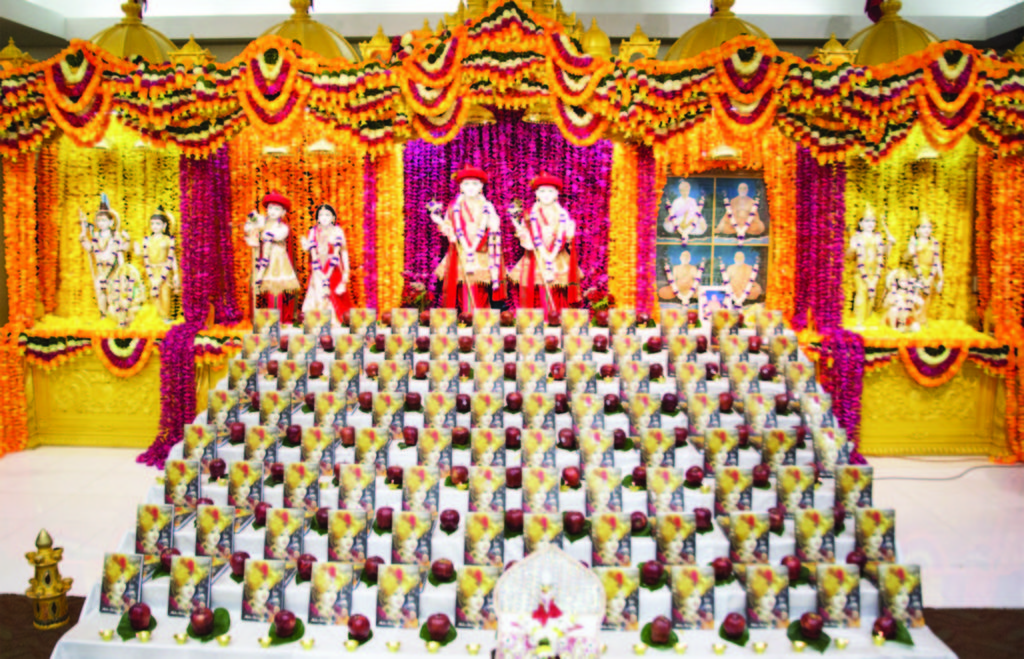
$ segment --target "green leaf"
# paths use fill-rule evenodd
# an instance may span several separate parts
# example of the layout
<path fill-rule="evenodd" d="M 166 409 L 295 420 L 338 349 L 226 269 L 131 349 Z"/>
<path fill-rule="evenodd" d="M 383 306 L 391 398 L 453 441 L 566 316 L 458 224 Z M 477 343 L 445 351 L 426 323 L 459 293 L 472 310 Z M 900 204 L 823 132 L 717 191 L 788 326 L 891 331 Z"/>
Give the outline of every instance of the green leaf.
<path fill-rule="evenodd" d="M 328 529 L 319 525 L 315 517 L 312 517 L 310 525 L 310 529 L 315 531 L 318 535 L 322 536 L 327 535 Z"/>
<path fill-rule="evenodd" d="M 188 636 L 203 643 L 206 643 L 223 634 L 227 633 L 230 629 L 230 613 L 225 608 L 217 608 L 214 612 L 214 623 L 211 633 L 204 635 L 200 635 L 195 632 L 190 622 L 187 629 Z"/>
<path fill-rule="evenodd" d="M 277 635 L 275 624 L 272 623 L 268 634 L 271 639 L 271 646 L 278 646 L 294 642 L 299 640 L 304 636 L 305 626 L 301 618 L 296 617 L 296 623 L 295 628 L 291 636 L 287 637 L 281 637 Z"/>
<path fill-rule="evenodd" d="M 456 639 L 457 633 L 454 624 L 452 624 L 446 636 L 442 640 L 437 642 L 443 647 L 446 646 Z M 429 642 L 432 640 L 427 629 L 427 623 L 424 623 L 420 629 L 420 638 L 425 642 Z"/>
<path fill-rule="evenodd" d="M 631 437 L 627 437 L 625 443 L 622 449 L 616 449 L 624 452 L 633 450 L 635 445 Z"/>
<path fill-rule="evenodd" d="M 653 592 L 658 590 L 664 587 L 668 584 L 669 576 L 668 570 L 665 570 L 662 575 L 660 579 L 657 583 L 653 585 L 649 585 L 645 584 L 641 579 L 640 586 L 648 590 Z"/>
<path fill-rule="evenodd" d="M 230 577 L 235 583 L 242 584 L 244 581 L 244 575 L 241 575 L 237 576 L 232 573 Z"/>
<path fill-rule="evenodd" d="M 348 640 L 356 640 L 359 644 L 361 646 L 369 642 L 373 637 L 373 633 L 371 628 L 371 630 L 368 637 L 363 640 L 359 640 L 354 638 L 350 632 L 348 635 Z"/>
<path fill-rule="evenodd" d="M 379 536 L 390 534 L 390 531 L 385 531 L 380 529 L 375 519 L 372 527 L 375 534 Z"/>
<path fill-rule="evenodd" d="M 368 587 L 373 588 L 377 586 L 377 584 L 375 581 L 371 581 L 365 569 L 363 569 L 360 574 L 359 581 Z"/>
<path fill-rule="evenodd" d="M 154 580 L 160 578 L 166 577 L 170 575 L 170 571 L 164 568 L 162 562 L 157 563 L 153 572 L 150 579 Z"/>
<path fill-rule="evenodd" d="M 574 542 L 582 538 L 589 536 L 591 529 L 591 522 L 589 519 L 585 521 L 582 531 L 577 534 L 572 534 L 565 530 L 564 529 L 564 522 L 563 527 L 565 538 L 572 542 Z"/>
<path fill-rule="evenodd" d="M 632 537 L 650 537 L 652 534 L 652 527 L 649 522 L 642 531 L 638 532 L 632 533 Z"/>
<path fill-rule="evenodd" d="M 894 642 L 910 646 L 914 646 L 914 642 L 912 636 L 911 636 L 907 627 L 903 622 L 897 620 L 897 633 L 895 638 L 890 640 Z"/>
<path fill-rule="evenodd" d="M 659 650 L 668 650 L 673 648 L 678 642 L 678 636 L 675 631 L 671 631 L 668 642 L 663 644 L 655 643 L 651 638 L 651 630 L 652 624 L 650 623 L 644 626 L 641 632 L 641 641 L 650 647 Z"/>
<path fill-rule="evenodd" d="M 813 648 L 821 653 L 825 652 L 831 644 L 831 638 L 823 631 L 817 639 L 811 639 L 804 635 L 801 628 L 800 621 L 797 620 L 790 623 L 787 629 L 787 636 L 790 641 L 802 641 L 806 643 L 808 647 Z"/>
<path fill-rule="evenodd" d="M 458 577 L 454 574 L 450 580 L 441 580 L 435 577 L 432 570 L 428 572 L 428 582 L 435 587 L 439 587 L 443 585 L 454 583 Z"/>
<path fill-rule="evenodd" d="M 118 635 L 124 642 L 134 638 L 137 632 L 132 627 L 129 618 L 128 610 L 122 616 L 117 627 L 116 631 Z M 144 630 L 151 632 L 157 627 L 156 615 L 152 615 L 149 626 Z"/>
<path fill-rule="evenodd" d="M 511 531 L 506 530 L 504 533 L 504 536 L 506 540 L 522 536 L 523 530 Z"/>
<path fill-rule="evenodd" d="M 749 629 L 745 628 L 741 636 L 737 638 L 733 638 L 726 634 L 723 629 L 724 623 L 723 621 L 723 625 L 719 627 L 719 637 L 723 640 L 743 647 L 748 643 L 750 638 Z"/>

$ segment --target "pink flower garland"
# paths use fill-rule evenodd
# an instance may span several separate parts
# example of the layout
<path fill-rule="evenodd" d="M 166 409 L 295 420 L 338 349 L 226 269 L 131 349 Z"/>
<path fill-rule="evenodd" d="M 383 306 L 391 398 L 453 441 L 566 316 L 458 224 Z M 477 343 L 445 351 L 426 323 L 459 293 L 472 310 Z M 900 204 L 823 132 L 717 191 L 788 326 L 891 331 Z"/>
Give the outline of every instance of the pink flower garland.
<path fill-rule="evenodd" d="M 658 217 L 658 200 L 655 193 L 655 161 L 651 147 L 641 145 L 637 149 L 637 173 L 638 179 L 637 212 L 637 265 L 636 308 L 638 312 L 648 313 L 652 311 L 655 289 L 656 267 L 656 232 Z"/>
<path fill-rule="evenodd" d="M 809 312 L 815 327 L 819 330 L 840 327 L 844 302 L 842 292 L 842 279 L 845 247 L 844 242 L 845 192 L 846 177 L 844 164 L 820 165 L 807 149 L 801 148 L 798 153 L 797 176 L 797 268 L 795 308 L 793 323 L 798 330 L 807 327 Z"/>
<path fill-rule="evenodd" d="M 861 416 L 865 354 L 863 338 L 859 334 L 839 328 L 830 328 L 823 331 L 819 365 L 822 370 L 822 381 L 824 387 L 832 397 L 838 424 L 846 431 L 847 437 L 854 447 L 851 453 L 851 464 L 866 464 L 866 460 L 859 454 L 859 428 Z"/>
<path fill-rule="evenodd" d="M 376 165 L 368 156 L 364 161 L 363 173 L 364 217 L 363 229 L 364 233 L 364 283 L 367 308 L 377 308 L 378 301 L 377 234 L 377 186 Z"/>

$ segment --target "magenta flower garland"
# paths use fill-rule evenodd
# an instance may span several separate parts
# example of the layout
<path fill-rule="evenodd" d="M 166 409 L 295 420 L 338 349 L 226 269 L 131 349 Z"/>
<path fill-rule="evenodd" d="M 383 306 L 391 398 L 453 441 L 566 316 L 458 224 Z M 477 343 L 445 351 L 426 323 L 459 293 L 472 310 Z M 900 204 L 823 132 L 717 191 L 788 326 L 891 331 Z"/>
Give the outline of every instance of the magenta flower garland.
<path fill-rule="evenodd" d="M 609 202 L 612 144 L 603 140 L 588 148 L 575 147 L 562 136 L 556 126 L 523 123 L 521 112 L 495 110 L 495 124 L 466 126 L 451 143 L 439 147 L 416 139 L 406 145 L 404 157 L 406 241 L 405 246 L 407 277 L 437 290 L 433 272 L 443 256 L 447 244 L 429 220 L 426 206 L 432 199 L 446 205 L 456 197 L 459 188 L 450 175 L 466 164 L 481 166 L 491 177 L 485 193 L 502 217 L 502 241 L 506 270 L 511 269 L 524 253 L 506 213 L 508 206 L 516 199 L 528 211 L 534 200 L 529 181 L 542 172 L 563 178 L 564 187 L 560 200 L 577 225 L 576 237 L 571 248 L 576 250 L 581 280 L 587 286 L 607 284 Z M 511 306 L 518 307 L 518 287 L 512 286 L 510 290 Z"/>
<path fill-rule="evenodd" d="M 228 149 L 224 146 L 213 156 L 204 160 L 193 160 L 182 156 L 180 163 L 180 211 L 182 244 L 191 246 L 182 252 L 182 302 L 185 323 L 170 328 L 161 346 L 161 419 L 157 438 L 147 451 L 138 457 L 137 461 L 153 466 L 162 467 L 171 447 L 182 439 L 184 425 L 193 421 L 196 413 L 195 364 L 194 339 L 204 325 L 211 303 L 217 323 L 234 323 L 241 320 L 241 313 L 235 302 L 230 233 L 230 187 Z"/>
<path fill-rule="evenodd" d="M 865 368 L 865 354 L 863 337 L 856 333 L 840 328 L 830 328 L 822 331 L 822 342 L 819 363 L 824 388 L 832 397 L 834 410 L 839 426 L 846 431 L 848 439 L 854 447 L 851 453 L 851 464 L 866 464 L 866 460 L 859 454 L 859 429 L 861 414 L 863 383 Z"/>
<path fill-rule="evenodd" d="M 656 235 L 658 216 L 658 202 L 660 194 L 656 195 L 655 184 L 655 161 L 651 147 L 642 145 L 637 148 L 637 164 L 638 186 L 637 205 L 638 209 L 637 220 L 637 261 L 636 308 L 638 312 L 651 313 L 655 294 L 656 268 Z"/>
<path fill-rule="evenodd" d="M 363 226 L 364 236 L 364 269 L 365 307 L 370 308 L 377 308 L 378 303 L 377 242 L 377 180 L 375 163 L 368 156 L 364 161 L 363 171 L 364 185 L 363 193 L 364 197 L 364 222 Z M 410 232 L 407 228 L 406 235 Z"/>

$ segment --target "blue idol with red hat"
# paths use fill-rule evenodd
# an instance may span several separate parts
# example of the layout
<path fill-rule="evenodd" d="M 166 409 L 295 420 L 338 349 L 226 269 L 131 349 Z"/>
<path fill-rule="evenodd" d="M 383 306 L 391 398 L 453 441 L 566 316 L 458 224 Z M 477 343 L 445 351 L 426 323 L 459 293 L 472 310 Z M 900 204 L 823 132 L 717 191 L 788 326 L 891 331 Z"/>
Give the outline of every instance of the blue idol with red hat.
<path fill-rule="evenodd" d="M 454 178 L 457 183 L 461 183 L 463 180 L 470 179 L 476 179 L 480 181 L 484 184 L 487 184 L 489 180 L 488 174 L 481 168 L 467 165 L 465 166 L 454 174 Z"/>
<path fill-rule="evenodd" d="M 563 182 L 561 178 L 546 173 L 542 173 L 531 181 L 531 190 L 534 191 L 541 187 L 548 186 L 556 188 L 560 193 L 563 188 Z"/>
<path fill-rule="evenodd" d="M 290 212 L 291 208 L 291 203 L 289 199 L 279 192 L 275 190 L 272 190 L 264 196 L 262 200 L 262 204 L 265 209 L 269 207 L 269 205 L 274 204 L 282 206 L 286 212 Z"/>

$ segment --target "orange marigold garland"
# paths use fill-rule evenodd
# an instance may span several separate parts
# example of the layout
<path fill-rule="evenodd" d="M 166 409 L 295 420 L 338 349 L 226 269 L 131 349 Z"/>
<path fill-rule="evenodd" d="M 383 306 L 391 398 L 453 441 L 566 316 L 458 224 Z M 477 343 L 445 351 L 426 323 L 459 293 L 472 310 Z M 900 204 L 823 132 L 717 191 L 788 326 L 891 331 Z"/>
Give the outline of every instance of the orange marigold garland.
<path fill-rule="evenodd" d="M 59 244 L 59 201 L 57 197 L 58 185 L 58 142 L 52 141 L 45 144 L 41 149 L 37 167 L 38 175 L 36 210 L 37 214 L 39 281 L 40 298 L 44 313 L 53 313 L 56 309 L 57 302 L 56 298 L 58 282 Z"/>
<path fill-rule="evenodd" d="M 612 165 L 608 257 L 609 292 L 622 307 L 634 307 L 636 303 L 637 253 L 637 154 L 634 146 L 616 142 L 614 146 Z"/>
<path fill-rule="evenodd" d="M 378 306 L 381 311 L 389 310 L 399 305 L 404 284 L 405 240 L 403 199 L 404 182 L 403 147 L 397 147 L 394 152 L 378 158 L 376 162 L 377 176 L 377 283 Z"/>
<path fill-rule="evenodd" d="M 28 326 L 33 324 L 38 293 L 36 233 L 36 154 L 25 154 L 16 160 L 4 161 L 3 198 L 4 236 L 7 276 L 7 289 L 10 322 Z"/>
<path fill-rule="evenodd" d="M 93 338 L 93 349 L 99 360 L 111 374 L 123 378 L 132 377 L 141 371 L 147 364 L 156 347 L 156 340 L 139 338 L 127 339 L 113 338 L 109 339 Z"/>
<path fill-rule="evenodd" d="M 25 449 L 28 442 L 28 430 L 25 367 L 18 344 L 18 338 L 23 328 L 17 324 L 11 323 L 0 329 L 0 456 Z"/>

